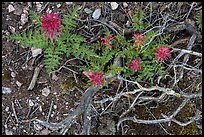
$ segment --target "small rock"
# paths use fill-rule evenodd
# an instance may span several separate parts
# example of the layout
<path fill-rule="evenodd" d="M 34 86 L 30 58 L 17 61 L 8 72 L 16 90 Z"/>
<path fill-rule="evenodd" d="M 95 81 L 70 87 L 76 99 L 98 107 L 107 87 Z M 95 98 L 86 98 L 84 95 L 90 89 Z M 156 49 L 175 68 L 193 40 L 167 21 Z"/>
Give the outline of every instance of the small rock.
<path fill-rule="evenodd" d="M 11 129 L 16 130 L 17 128 L 15 126 Z"/>
<path fill-rule="evenodd" d="M 7 106 L 5 109 L 6 113 L 7 112 L 9 111 L 9 107 Z"/>
<path fill-rule="evenodd" d="M 19 25 L 19 29 L 22 29 L 24 27 L 20 26 Z"/>
<path fill-rule="evenodd" d="M 6 30 L 5 33 L 8 37 L 10 34 L 10 32 Z"/>
<path fill-rule="evenodd" d="M 28 7 L 31 7 L 32 9 L 32 2 L 27 2 Z"/>
<path fill-rule="evenodd" d="M 56 118 L 57 122 L 59 119 L 58 115 Z"/>
<path fill-rule="evenodd" d="M 38 12 L 41 10 L 42 6 L 40 3 L 41 2 L 36 2 L 36 8 Z"/>
<path fill-rule="evenodd" d="M 5 129 L 5 134 L 8 135 L 13 135 L 13 132 L 7 129 Z"/>
<path fill-rule="evenodd" d="M 52 80 L 56 80 L 55 81 L 59 79 L 54 72 L 53 74 L 52 72 Z"/>
<path fill-rule="evenodd" d="M 124 8 L 128 7 L 128 4 L 125 2 L 123 2 L 123 6 Z"/>
<path fill-rule="evenodd" d="M 33 47 L 31 47 L 32 56 L 33 58 L 37 56 L 42 53 L 42 49 Z"/>
<path fill-rule="evenodd" d="M 59 8 L 61 7 L 61 4 L 58 4 L 56 5 L 58 9 Z"/>
<path fill-rule="evenodd" d="M 125 25 L 127 26 L 125 27 L 130 27 L 130 21 L 128 20 Z"/>
<path fill-rule="evenodd" d="M 39 111 L 42 112 L 42 106 L 40 104 L 39 109 Z"/>
<path fill-rule="evenodd" d="M 111 3 L 111 8 L 112 10 L 116 10 L 118 8 L 119 4 L 116 2 L 111 2 L 110 5 Z"/>
<path fill-rule="evenodd" d="M 4 126 L 6 130 L 8 127 L 8 125 L 6 124 Z"/>
<path fill-rule="evenodd" d="M 30 107 L 34 106 L 34 105 L 33 101 L 29 99 L 29 105 Z"/>
<path fill-rule="evenodd" d="M 28 11 L 29 10 L 28 7 L 24 7 L 26 8 L 23 8 L 23 13 L 24 13 L 28 15 L 29 14 Z"/>
<path fill-rule="evenodd" d="M 97 18 L 98 20 L 101 15 L 101 8 L 96 9 L 94 12 L 93 11 L 92 17 L 97 20 Z"/>
<path fill-rule="evenodd" d="M 11 72 L 11 77 L 14 78 L 16 77 L 16 74 L 13 72 Z"/>
<path fill-rule="evenodd" d="M 9 5 L 8 7 L 9 13 L 15 11 L 15 7 L 14 9 L 13 5 Z"/>
<path fill-rule="evenodd" d="M 57 109 L 57 105 L 54 105 L 53 108 L 56 109 Z"/>
<path fill-rule="evenodd" d="M 46 128 L 40 132 L 40 135 L 47 135 L 51 132 L 47 129 L 49 128 Z"/>
<path fill-rule="evenodd" d="M 2 87 L 2 93 L 4 94 L 8 94 L 12 92 L 12 90 L 11 89 L 6 87 Z"/>
<path fill-rule="evenodd" d="M 23 84 L 18 81 L 16 81 L 17 86 L 19 87 L 23 86 L 21 85 Z"/>
<path fill-rule="evenodd" d="M 72 5 L 74 3 L 72 2 L 64 2 L 68 5 Z"/>
<path fill-rule="evenodd" d="M 52 117 L 54 117 L 54 114 L 49 115 Z"/>
<path fill-rule="evenodd" d="M 9 27 L 9 28 L 12 34 L 13 32 L 13 35 L 16 31 L 16 29 L 14 27 L 10 26 Z"/>
<path fill-rule="evenodd" d="M 22 7 L 18 4 L 13 6 L 15 7 L 15 9 L 14 14 L 19 16 L 20 15 L 21 15 L 23 11 Z"/>
<path fill-rule="evenodd" d="M 57 95 L 57 92 L 52 93 L 55 95 Z"/>
<path fill-rule="evenodd" d="M 21 16 L 21 25 L 23 25 L 28 22 L 28 18 L 27 14 L 23 13 Z"/>
<path fill-rule="evenodd" d="M 86 8 L 84 9 L 85 13 L 89 14 L 93 12 L 93 11 L 88 8 Z"/>
<path fill-rule="evenodd" d="M 50 89 L 46 87 L 46 89 L 45 87 L 42 91 L 42 95 L 46 96 L 47 97 L 50 93 Z"/>

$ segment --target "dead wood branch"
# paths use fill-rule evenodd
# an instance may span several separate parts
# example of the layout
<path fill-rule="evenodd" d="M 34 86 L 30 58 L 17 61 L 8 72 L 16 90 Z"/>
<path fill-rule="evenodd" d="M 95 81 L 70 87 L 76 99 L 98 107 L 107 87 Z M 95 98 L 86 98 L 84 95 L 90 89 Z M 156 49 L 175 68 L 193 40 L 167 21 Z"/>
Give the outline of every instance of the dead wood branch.
<path fill-rule="evenodd" d="M 32 90 L 34 87 L 36 83 L 38 76 L 40 72 L 40 71 L 44 65 L 40 64 L 42 65 L 40 65 L 35 68 L 33 76 L 29 86 L 27 89 L 28 90 Z"/>

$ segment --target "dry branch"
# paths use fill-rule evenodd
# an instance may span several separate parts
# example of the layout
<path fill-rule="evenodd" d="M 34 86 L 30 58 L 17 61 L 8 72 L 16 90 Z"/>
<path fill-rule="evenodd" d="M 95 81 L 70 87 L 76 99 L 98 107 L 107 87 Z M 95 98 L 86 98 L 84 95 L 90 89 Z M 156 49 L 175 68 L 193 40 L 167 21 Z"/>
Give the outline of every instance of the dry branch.
<path fill-rule="evenodd" d="M 33 76 L 29 86 L 27 89 L 28 90 L 32 90 L 33 89 L 35 85 L 40 71 L 44 65 L 40 64 L 42 65 L 40 65 L 35 68 Z"/>

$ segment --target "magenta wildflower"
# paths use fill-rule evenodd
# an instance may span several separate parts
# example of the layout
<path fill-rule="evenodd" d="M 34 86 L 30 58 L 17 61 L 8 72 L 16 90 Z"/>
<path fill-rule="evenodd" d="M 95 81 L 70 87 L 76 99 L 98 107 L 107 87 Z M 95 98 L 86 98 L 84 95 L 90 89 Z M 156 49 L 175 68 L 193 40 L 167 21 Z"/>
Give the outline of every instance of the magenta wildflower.
<path fill-rule="evenodd" d="M 157 50 L 156 48 L 156 50 L 158 58 L 157 56 L 156 60 L 161 59 L 163 62 L 165 60 L 166 56 L 171 56 L 171 54 L 169 52 L 170 48 L 168 47 L 163 46 L 159 46 Z"/>
<path fill-rule="evenodd" d="M 139 46 L 143 44 L 145 41 L 146 37 L 143 35 L 133 32 L 134 36 L 134 44 L 132 45 L 136 46 L 139 42 Z"/>
<path fill-rule="evenodd" d="M 101 71 L 99 74 L 92 72 L 91 71 L 88 75 L 91 80 L 92 83 L 95 87 L 97 85 L 104 84 L 104 81 L 102 77 L 103 73 Z"/>
<path fill-rule="evenodd" d="M 51 37 L 51 39 L 55 37 L 55 35 L 60 31 L 61 23 L 60 25 L 61 19 L 57 16 L 59 16 L 58 12 L 57 14 L 52 13 L 48 13 L 45 15 L 41 17 L 43 18 L 41 22 L 42 23 L 42 27 L 44 31 L 45 35 L 47 35 L 50 39 Z"/>
<path fill-rule="evenodd" d="M 102 45 L 106 45 L 104 46 L 109 47 L 111 46 L 110 41 L 114 39 L 114 37 L 112 36 L 108 36 L 106 39 L 102 37 L 101 36 Z"/>
<path fill-rule="evenodd" d="M 134 71 L 139 70 L 141 69 L 140 62 L 139 60 L 135 59 L 133 59 L 131 63 L 130 62 L 129 67 L 133 69 Z"/>

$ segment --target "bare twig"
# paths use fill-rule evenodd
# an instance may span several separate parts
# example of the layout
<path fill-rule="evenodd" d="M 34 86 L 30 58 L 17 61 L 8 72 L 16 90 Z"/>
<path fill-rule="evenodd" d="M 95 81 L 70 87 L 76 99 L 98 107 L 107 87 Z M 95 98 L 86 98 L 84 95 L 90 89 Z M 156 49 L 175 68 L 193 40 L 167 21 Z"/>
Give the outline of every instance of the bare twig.
<path fill-rule="evenodd" d="M 143 91 L 139 93 L 136 97 L 131 105 L 128 109 L 128 110 L 121 114 L 120 118 L 127 114 L 129 111 L 130 113 L 130 111 L 134 106 L 136 102 L 139 97 L 143 92 Z"/>
<path fill-rule="evenodd" d="M 200 115 L 201 114 L 197 114 L 193 117 L 188 122 L 184 123 L 180 122 L 174 118 L 181 110 L 186 104 L 189 100 L 193 98 L 202 97 L 202 93 L 197 93 L 199 94 L 184 95 L 182 96 L 186 97 L 182 103 L 177 109 L 171 116 L 167 116 L 163 114 L 161 114 L 164 118 L 165 119 L 151 120 L 146 120 L 138 119 L 134 116 L 135 117 L 129 117 L 121 118 L 118 123 L 117 126 L 118 131 L 119 129 L 120 124 L 124 121 L 130 120 L 137 123 L 150 124 L 156 124 L 168 122 L 172 121 L 180 125 L 181 126 L 186 126 L 191 123 L 200 118 L 201 118 Z"/>
<path fill-rule="evenodd" d="M 91 102 L 88 106 L 87 110 L 84 112 L 84 116 L 83 129 L 81 134 L 84 135 L 90 135 L 91 121 L 91 110 L 92 112 Z"/>
<path fill-rule="evenodd" d="M 171 48 L 174 49 L 170 52 L 177 51 L 181 51 L 184 55 L 185 53 L 193 55 L 200 57 L 202 57 L 202 53 L 200 53 L 193 51 L 183 49 L 175 48 Z"/>
<path fill-rule="evenodd" d="M 19 123 L 18 117 L 17 117 L 14 105 L 13 101 L 11 101 L 12 105 L 13 113 L 16 120 L 17 124 Z"/>
<path fill-rule="evenodd" d="M 48 1 L 45 5 L 39 12 L 40 13 L 48 6 L 49 2 Z"/>
<path fill-rule="evenodd" d="M 44 65 L 40 64 L 42 65 L 40 65 L 35 68 L 33 76 L 29 86 L 27 89 L 28 90 L 32 90 L 34 87 L 36 83 L 38 75 L 39 75 L 40 71 Z"/>
<path fill-rule="evenodd" d="M 49 123 L 46 121 L 42 121 L 38 119 L 36 119 L 37 122 L 43 125 L 48 128 L 53 129 L 61 129 L 60 134 L 65 134 L 66 132 L 69 128 L 73 122 L 76 117 L 82 113 L 86 111 L 92 97 L 92 96 L 94 93 L 98 88 L 99 87 L 91 87 L 87 89 L 82 99 L 81 100 L 80 104 L 78 106 L 75 110 L 76 111 L 71 112 L 65 119 L 58 123 Z"/>
<path fill-rule="evenodd" d="M 93 21 L 99 22 L 103 24 L 104 25 L 105 25 L 111 29 L 117 34 L 119 34 L 119 32 L 112 27 L 112 26 L 105 22 L 100 20 L 97 20 L 93 19 Z"/>
<path fill-rule="evenodd" d="M 53 100 L 52 99 L 51 104 L 49 110 L 49 112 L 47 118 L 47 123 L 49 121 L 49 117 L 50 117 L 53 104 Z"/>

